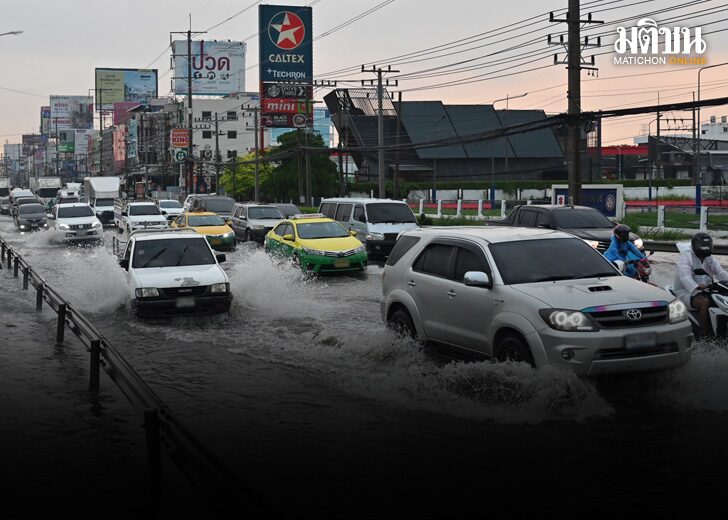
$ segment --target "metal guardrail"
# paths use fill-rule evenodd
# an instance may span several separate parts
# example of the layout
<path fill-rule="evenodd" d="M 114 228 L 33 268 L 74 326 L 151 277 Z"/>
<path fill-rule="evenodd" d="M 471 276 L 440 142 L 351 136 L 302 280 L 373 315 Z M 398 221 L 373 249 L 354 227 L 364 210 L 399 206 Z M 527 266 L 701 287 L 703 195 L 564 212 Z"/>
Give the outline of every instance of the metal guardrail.
<path fill-rule="evenodd" d="M 256 513 L 270 517 L 274 515 L 272 507 L 264 502 L 252 488 L 240 478 L 197 439 L 192 434 L 142 379 L 109 340 L 96 330 L 92 324 L 40 276 L 4 239 L 0 236 L 0 270 L 5 263 L 16 279 L 22 271 L 24 291 L 31 285 L 36 289 L 36 311 L 42 311 L 44 300 L 58 316 L 57 321 L 56 345 L 64 343 L 66 327 L 87 347 L 90 354 L 89 394 L 92 402 L 98 401 L 100 386 L 100 367 L 104 370 L 138 412 L 143 415 L 146 434 L 148 460 L 153 492 L 160 494 L 162 486 L 162 468 L 161 449 L 163 448 L 183 473 L 201 493 L 211 507 L 222 517 L 227 518 L 230 512 L 244 509 L 255 517 Z M 241 505 L 241 494 L 249 501 Z"/>
<path fill-rule="evenodd" d="M 677 253 L 679 252 L 675 243 L 676 242 L 644 240 L 644 250 L 649 251 Z M 728 245 L 714 244 L 713 247 L 713 254 L 720 255 L 728 255 Z"/>

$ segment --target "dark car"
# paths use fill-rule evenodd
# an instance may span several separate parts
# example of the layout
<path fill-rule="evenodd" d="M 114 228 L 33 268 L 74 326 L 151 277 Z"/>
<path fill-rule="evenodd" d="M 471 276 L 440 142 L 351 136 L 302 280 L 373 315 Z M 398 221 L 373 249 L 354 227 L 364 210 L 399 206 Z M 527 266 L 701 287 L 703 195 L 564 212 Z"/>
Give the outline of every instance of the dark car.
<path fill-rule="evenodd" d="M 286 218 L 290 218 L 295 215 L 301 214 L 301 210 L 296 205 L 292 204 L 283 203 L 279 204 L 277 203 L 271 205 L 278 207 L 283 213 Z"/>
<path fill-rule="evenodd" d="M 219 195 L 204 195 L 202 196 L 196 196 L 192 199 L 190 211 L 203 211 L 212 212 L 217 214 L 224 218 L 228 218 L 232 216 L 233 209 L 235 205 L 235 201 L 233 198 Z"/>
<path fill-rule="evenodd" d="M 11 207 L 11 212 L 14 218 L 18 216 L 18 208 L 25 204 L 43 204 L 36 196 L 31 196 L 25 197 L 15 198 L 13 205 Z"/>
<path fill-rule="evenodd" d="M 0 197 L 0 214 L 10 214 L 10 202 L 9 197 Z"/>
<path fill-rule="evenodd" d="M 488 225 L 501 226 L 538 227 L 563 231 L 571 234 L 588 242 L 602 253 L 609 247 L 614 228 L 616 224 L 597 209 L 585 206 L 535 205 L 521 205 L 515 207 L 508 217 L 503 219 L 488 221 Z M 630 239 L 639 249 L 643 249 L 643 243 L 639 236 L 631 232 Z"/>
<path fill-rule="evenodd" d="M 18 212 L 15 220 L 16 228 L 21 232 L 45 229 L 48 227 L 47 220 L 47 215 L 45 209 L 41 203 L 27 203 L 18 206 Z"/>

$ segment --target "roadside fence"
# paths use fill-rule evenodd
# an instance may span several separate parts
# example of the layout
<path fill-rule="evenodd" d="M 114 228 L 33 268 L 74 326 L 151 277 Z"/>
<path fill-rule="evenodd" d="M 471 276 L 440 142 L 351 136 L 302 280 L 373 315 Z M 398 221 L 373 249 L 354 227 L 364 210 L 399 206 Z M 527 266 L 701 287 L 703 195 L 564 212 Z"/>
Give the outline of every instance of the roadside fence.
<path fill-rule="evenodd" d="M 100 333 L 92 324 L 37 273 L 7 241 L 0 237 L 0 270 L 5 264 L 16 279 L 22 274 L 23 289 L 28 290 L 30 285 L 36 290 L 36 311 L 42 311 L 44 302 L 57 314 L 56 345 L 64 344 L 66 330 L 70 330 L 87 349 L 90 355 L 89 396 L 92 403 L 98 402 L 100 389 L 100 368 L 104 369 L 109 378 L 116 384 L 132 405 L 143 416 L 152 492 L 161 497 L 163 478 L 161 453 L 163 449 L 185 475 L 200 492 L 209 505 L 222 517 L 233 511 L 245 510 L 252 513 L 271 515 L 271 507 L 263 503 L 252 488 L 244 482 L 197 439 L 192 434 L 142 379 L 111 342 Z M 246 502 L 241 504 L 243 496 Z"/>
<path fill-rule="evenodd" d="M 551 204 L 550 199 L 508 200 L 503 199 L 495 201 L 495 205 L 491 205 L 491 201 L 486 199 L 474 200 L 463 199 L 430 201 L 425 199 L 403 199 L 417 216 L 423 214 L 431 218 L 459 218 L 463 217 L 474 220 L 485 220 L 495 218 L 502 218 L 508 215 L 515 206 L 527 204 Z"/>

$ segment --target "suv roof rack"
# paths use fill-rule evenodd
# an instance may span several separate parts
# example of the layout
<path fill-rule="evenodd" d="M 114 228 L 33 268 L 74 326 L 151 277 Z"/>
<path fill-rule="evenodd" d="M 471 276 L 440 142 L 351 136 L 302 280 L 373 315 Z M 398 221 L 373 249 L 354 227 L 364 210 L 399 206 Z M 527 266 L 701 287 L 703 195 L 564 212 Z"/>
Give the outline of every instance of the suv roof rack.
<path fill-rule="evenodd" d="M 322 213 L 312 213 L 310 214 L 298 214 L 294 215 L 289 219 L 294 220 L 298 220 L 312 218 L 328 218 Z"/>

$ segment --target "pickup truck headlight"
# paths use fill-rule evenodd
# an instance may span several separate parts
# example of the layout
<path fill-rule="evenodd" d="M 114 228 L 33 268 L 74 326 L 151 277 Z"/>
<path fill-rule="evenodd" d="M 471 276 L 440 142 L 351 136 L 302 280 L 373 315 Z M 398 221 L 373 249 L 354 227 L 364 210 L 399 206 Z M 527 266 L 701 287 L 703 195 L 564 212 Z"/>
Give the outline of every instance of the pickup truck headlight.
<path fill-rule="evenodd" d="M 687 309 L 684 303 L 677 299 L 672 301 L 669 305 L 669 319 L 670 323 L 674 323 L 682 321 L 687 319 Z"/>
<path fill-rule="evenodd" d="M 98 221 L 94 222 L 93 222 L 91 226 L 93 228 L 97 228 L 101 227 L 101 223 Z"/>
<path fill-rule="evenodd" d="M 134 291 L 137 298 L 150 298 L 159 296 L 159 292 L 157 288 L 138 288 Z"/>
<path fill-rule="evenodd" d="M 372 232 L 366 234 L 366 240 L 384 240 L 385 238 L 383 234 L 381 233 Z"/>
<path fill-rule="evenodd" d="M 312 249 L 312 248 L 303 247 L 302 249 L 306 254 L 313 255 L 325 256 L 326 252 L 321 250 Z"/>
<path fill-rule="evenodd" d="M 229 283 L 215 283 L 217 284 L 212 284 L 210 287 L 210 292 L 213 293 L 225 293 L 229 292 Z"/>
<path fill-rule="evenodd" d="M 546 323 L 552 328 L 556 330 L 570 332 L 588 332 L 597 331 L 598 329 L 588 316 L 579 311 L 563 309 L 543 309 L 538 312 Z"/>
<path fill-rule="evenodd" d="M 62 223 L 61 222 L 58 226 L 59 229 L 62 230 L 69 230 L 70 228 L 71 227 L 66 224 Z"/>

